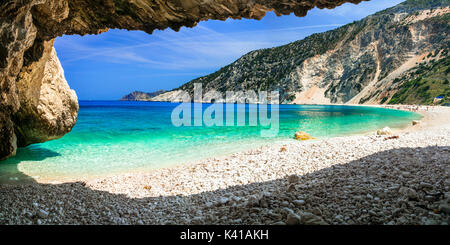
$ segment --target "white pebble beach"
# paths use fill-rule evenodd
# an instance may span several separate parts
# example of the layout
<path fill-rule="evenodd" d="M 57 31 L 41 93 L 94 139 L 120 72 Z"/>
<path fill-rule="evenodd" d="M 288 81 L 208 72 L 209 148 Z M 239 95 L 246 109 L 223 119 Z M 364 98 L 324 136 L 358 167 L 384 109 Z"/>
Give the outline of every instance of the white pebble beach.
<path fill-rule="evenodd" d="M 419 107 L 417 112 L 424 116 L 419 123 L 400 130 L 393 130 L 393 136 L 377 135 L 375 131 L 367 134 L 317 140 L 299 141 L 289 140 L 224 157 L 207 159 L 201 162 L 137 173 L 131 173 L 67 183 L 51 183 L 43 181 L 27 184 L 0 184 L 0 224 L 278 224 L 396 224 L 449 225 L 450 212 L 450 107 Z M 405 110 L 406 105 L 397 107 Z"/>

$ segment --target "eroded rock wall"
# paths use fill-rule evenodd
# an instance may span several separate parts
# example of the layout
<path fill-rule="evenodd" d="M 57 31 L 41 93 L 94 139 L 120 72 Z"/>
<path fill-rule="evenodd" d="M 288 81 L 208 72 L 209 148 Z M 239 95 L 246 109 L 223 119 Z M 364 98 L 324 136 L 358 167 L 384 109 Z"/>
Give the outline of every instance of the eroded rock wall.
<path fill-rule="evenodd" d="M 36 36 L 37 30 L 33 23 L 32 15 L 30 11 L 33 5 L 32 1 L 22 1 L 21 5 L 14 3 L 4 3 L 0 4 L 0 160 L 15 154 L 17 146 L 16 136 L 14 130 L 14 124 L 11 117 L 16 113 L 20 106 L 16 84 L 16 79 L 22 67 L 24 52 L 33 45 L 34 40 Z"/>

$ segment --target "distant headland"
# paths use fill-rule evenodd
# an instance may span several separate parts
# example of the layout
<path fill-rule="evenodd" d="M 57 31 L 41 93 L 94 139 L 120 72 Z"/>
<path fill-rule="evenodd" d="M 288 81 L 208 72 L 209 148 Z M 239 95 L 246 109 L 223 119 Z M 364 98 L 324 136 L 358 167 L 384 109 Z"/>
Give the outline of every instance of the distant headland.
<path fill-rule="evenodd" d="M 159 95 L 168 92 L 164 90 L 159 90 L 154 92 L 149 92 L 135 91 L 128 94 L 124 96 L 119 100 L 123 101 L 143 101 L 150 100 L 150 99 Z"/>

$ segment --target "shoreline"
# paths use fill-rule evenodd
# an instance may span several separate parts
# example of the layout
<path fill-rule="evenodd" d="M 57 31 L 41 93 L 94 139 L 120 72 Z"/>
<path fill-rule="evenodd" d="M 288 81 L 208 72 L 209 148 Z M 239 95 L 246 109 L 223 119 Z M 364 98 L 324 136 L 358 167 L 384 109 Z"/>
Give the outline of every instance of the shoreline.
<path fill-rule="evenodd" d="M 402 130 L 397 133 L 412 132 L 416 132 L 422 130 L 430 129 L 434 128 L 439 127 L 446 124 L 450 124 L 450 107 L 438 106 L 422 106 L 400 105 L 379 105 L 379 107 L 390 109 L 407 111 L 414 112 L 423 116 L 419 121 L 419 125 L 410 125 Z M 417 108 L 417 110 L 411 111 L 411 107 Z M 397 108 L 391 108 L 395 106 Z"/>
<path fill-rule="evenodd" d="M 103 175 L 94 175 L 83 177 L 78 176 L 76 177 L 61 177 L 60 179 L 40 177 L 36 178 L 30 176 L 28 179 L 39 184 L 61 184 L 71 182 L 83 181 L 84 182 L 95 181 L 101 179 L 113 178 L 117 176 L 126 175 L 130 175 L 153 172 L 160 170 L 169 169 L 199 164 L 207 162 L 226 159 L 241 154 L 255 150 L 266 148 L 270 145 L 269 143 L 232 153 L 209 157 L 198 160 L 188 161 L 184 163 L 172 164 L 161 167 L 149 168 L 143 167 L 130 170 L 123 172 L 114 173 Z M 427 127 L 439 125 L 432 120 L 433 116 L 430 115 L 431 109 L 430 111 L 423 109 L 427 106 L 422 106 L 419 111 L 413 111 L 423 117 L 420 120 L 421 124 L 413 126 L 414 125 L 409 124 L 401 128 L 391 128 L 392 132 L 396 134 L 408 132 L 412 132 L 425 129 Z M 325 106 L 330 105 L 368 107 L 383 108 L 395 110 L 402 110 L 412 112 L 406 108 L 412 107 L 412 105 L 376 105 L 344 104 L 316 104 L 318 105 Z M 376 130 L 370 130 L 353 133 L 348 135 L 327 137 L 328 138 L 322 138 L 311 141 L 299 141 L 304 144 L 314 142 L 318 140 L 326 140 L 336 138 L 359 136 L 365 136 L 376 135 Z M 271 144 L 282 145 L 285 144 L 289 144 L 297 141 L 294 139 L 279 139 L 271 142 Z M 27 184 L 30 182 L 17 182 L 14 181 L 10 182 L 6 182 L 0 183 L 0 184 L 18 185 Z M 448 109 L 446 107 L 442 107 L 439 111 L 440 113 L 444 109 Z M 448 117 L 450 117 L 450 107 L 448 110 Z M 424 128 L 423 124 L 427 125 Z"/>
<path fill-rule="evenodd" d="M 286 141 L 223 157 L 206 159 L 197 163 L 153 170 L 148 172 L 124 174 L 71 183 L 38 183 L 19 185 L 0 185 L 0 201 L 5 204 L 0 207 L 0 224 L 224 224 L 287 224 L 291 222 L 311 224 L 448 224 L 449 219 L 450 181 L 448 174 L 450 162 L 450 108 L 437 107 L 432 111 L 416 111 L 424 116 L 419 124 L 394 132 L 399 138 L 390 139 L 386 136 L 368 135 L 357 135 L 307 141 Z M 445 193 L 437 199 L 428 193 Z M 49 215 L 38 216 L 41 209 Z"/>
<path fill-rule="evenodd" d="M 252 147 L 232 153 L 222 154 L 204 158 L 199 160 L 193 160 L 185 161 L 182 163 L 174 163 L 166 165 L 162 167 L 157 167 L 149 168 L 145 167 L 135 168 L 130 170 L 103 175 L 102 174 L 83 177 L 78 176 L 76 177 L 71 177 L 61 176 L 61 178 L 44 178 L 46 177 L 32 178 L 37 182 L 43 184 L 60 184 L 69 182 L 84 181 L 82 182 L 94 181 L 100 179 L 112 178 L 119 175 L 128 175 L 139 174 L 143 172 L 151 172 L 163 169 L 167 169 L 198 164 L 205 162 L 214 161 L 217 159 L 225 159 L 232 156 L 245 153 L 254 150 L 261 149 L 267 147 L 271 144 L 275 144 L 279 145 L 291 143 L 297 141 L 293 138 L 286 138 L 269 141 L 256 147 Z M 335 138 L 357 136 L 367 136 L 376 134 L 376 130 L 362 130 L 360 131 L 345 135 L 327 137 L 316 139 L 317 140 L 325 140 Z M 367 107 L 384 108 L 386 106 L 381 105 L 337 104 L 316 104 L 322 106 L 350 106 Z M 399 128 L 395 127 L 391 128 L 393 133 L 399 133 L 414 129 L 416 128 L 409 124 Z M 426 118 L 426 112 L 422 111 L 415 112 L 423 117 L 419 120 L 424 120 Z M 304 144 L 311 141 L 303 141 Z M 15 183 L 19 185 L 23 183 L 17 182 Z M 6 184 L 14 184 L 14 182 L 9 183 Z M 173 103 L 172 101 L 167 103 Z M 391 108 L 385 108 L 387 109 L 393 109 Z M 401 108 L 396 110 L 402 110 Z M 409 106 L 407 105 L 403 107 Z"/>

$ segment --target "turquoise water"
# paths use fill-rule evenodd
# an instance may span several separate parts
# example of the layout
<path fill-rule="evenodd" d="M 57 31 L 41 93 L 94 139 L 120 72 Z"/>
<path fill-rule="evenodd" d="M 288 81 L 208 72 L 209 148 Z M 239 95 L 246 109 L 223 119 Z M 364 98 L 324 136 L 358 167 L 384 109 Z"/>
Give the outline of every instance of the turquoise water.
<path fill-rule="evenodd" d="M 71 132 L 60 139 L 33 145 L 19 149 L 15 157 L 0 162 L 0 181 L 19 181 L 24 176 L 30 176 L 35 179 L 58 180 L 68 180 L 84 177 L 95 177 L 130 171 L 139 171 L 192 162 L 210 157 L 225 155 L 271 143 L 275 141 L 292 139 L 297 130 L 305 131 L 318 138 L 323 138 L 368 132 L 387 126 L 394 128 L 404 127 L 422 116 L 409 112 L 371 107 L 347 106 L 291 105 L 280 105 L 278 110 L 279 114 L 279 132 L 275 138 L 262 138 L 260 132 L 268 127 L 259 126 L 185 127 L 174 127 L 171 122 L 171 112 L 178 104 L 174 103 L 152 102 L 92 101 L 80 101 L 80 109 L 77 123 Z M 256 112 L 257 105 L 234 105 L 252 113 Z M 203 104 L 203 110 L 210 105 Z"/>

